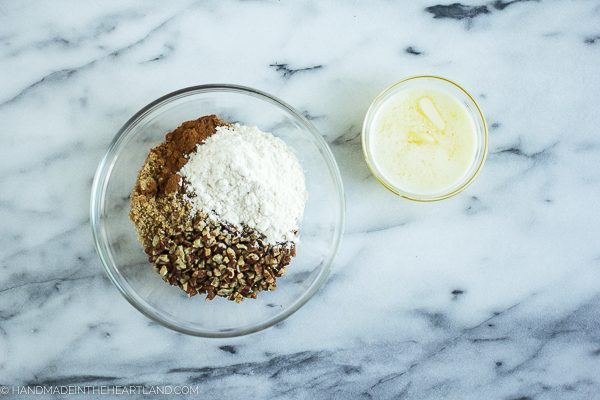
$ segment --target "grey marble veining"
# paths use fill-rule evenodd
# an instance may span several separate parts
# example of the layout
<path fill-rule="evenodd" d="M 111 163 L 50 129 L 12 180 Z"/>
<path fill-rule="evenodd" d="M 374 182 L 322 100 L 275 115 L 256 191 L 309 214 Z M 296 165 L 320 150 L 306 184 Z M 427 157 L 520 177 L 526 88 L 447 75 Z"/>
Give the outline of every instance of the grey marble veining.
<path fill-rule="evenodd" d="M 96 3 L 35 1 L 0 3 L 0 376 L 0 386 L 188 385 L 199 388 L 200 398 L 357 399 L 600 399 L 600 112 L 600 3 L 596 1 L 353 2 L 313 1 L 135 2 L 127 0 Z M 282 323 L 247 337 L 213 340 L 190 337 L 168 330 L 138 313 L 109 282 L 95 252 L 88 217 L 90 190 L 95 169 L 116 132 L 137 111 L 158 97 L 180 88 L 207 83 L 241 84 L 271 93 L 301 111 L 323 135 L 336 157 L 345 184 L 347 211 L 345 239 L 330 277 L 310 302 Z M 476 181 L 459 196 L 425 205 L 397 198 L 375 180 L 363 159 L 360 136 L 365 111 L 378 93 L 397 80 L 416 74 L 435 74 L 457 81 L 475 97 L 487 118 L 491 143 L 486 164 Z"/>

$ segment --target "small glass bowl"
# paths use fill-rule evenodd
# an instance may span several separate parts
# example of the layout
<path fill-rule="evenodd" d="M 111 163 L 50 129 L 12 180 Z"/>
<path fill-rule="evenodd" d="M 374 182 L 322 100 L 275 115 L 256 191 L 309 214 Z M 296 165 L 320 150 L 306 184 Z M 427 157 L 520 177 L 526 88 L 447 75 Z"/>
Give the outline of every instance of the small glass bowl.
<path fill-rule="evenodd" d="M 258 90 L 232 85 L 206 85 L 183 89 L 167 95 L 153 102 L 134 115 L 118 132 L 97 170 L 91 194 L 91 224 L 98 254 L 110 279 L 130 303 L 146 316 L 167 327 L 186 334 L 207 337 L 228 337 L 244 335 L 267 328 L 283 320 L 304 305 L 318 289 L 327 277 L 339 248 L 343 232 L 345 205 L 341 178 L 335 159 L 323 138 L 303 116 L 284 102 Z M 305 172 L 308 197 L 303 219 L 300 225 L 300 242 L 297 248 L 297 255 L 288 267 L 287 274 L 277 280 L 277 290 L 270 292 L 261 292 L 256 299 L 247 299 L 240 304 L 218 297 L 211 301 L 205 301 L 205 294 L 190 298 L 177 287 L 171 287 L 154 271 L 138 241 L 135 227 L 128 218 L 131 191 L 141 168 L 151 148 L 164 141 L 165 135 L 183 122 L 214 113 L 227 122 L 257 127 L 280 138 L 293 148 Z"/>
<path fill-rule="evenodd" d="M 404 79 L 392 85 L 383 91 L 373 102 L 369 108 L 365 117 L 362 132 L 362 145 L 365 158 L 371 171 L 378 181 L 390 191 L 406 199 L 425 202 L 441 200 L 455 195 L 463 190 L 473 181 L 480 171 L 486 159 L 488 146 L 488 131 L 484 116 L 473 98 L 461 87 L 455 83 L 444 78 L 433 76 L 417 76 Z M 416 88 L 436 89 L 444 92 L 454 97 L 464 106 L 474 123 L 476 140 L 476 152 L 473 161 L 468 170 L 459 181 L 450 187 L 438 192 L 427 194 L 413 193 L 401 190 L 385 178 L 384 174 L 379 170 L 371 152 L 370 143 L 370 134 L 378 112 L 391 97 L 402 91 Z"/>

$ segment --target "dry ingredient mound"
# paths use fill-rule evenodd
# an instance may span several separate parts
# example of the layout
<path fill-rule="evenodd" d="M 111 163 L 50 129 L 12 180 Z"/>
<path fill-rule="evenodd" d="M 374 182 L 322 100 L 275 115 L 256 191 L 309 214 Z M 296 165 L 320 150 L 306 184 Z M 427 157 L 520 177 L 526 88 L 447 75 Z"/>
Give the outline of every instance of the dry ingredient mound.
<path fill-rule="evenodd" d="M 238 125 L 230 126 L 213 115 L 186 122 L 166 135 L 165 141 L 151 150 L 139 174 L 131 195 L 130 219 L 134 224 L 149 260 L 164 281 L 183 290 L 190 296 L 205 294 L 208 301 L 218 296 L 240 303 L 244 298 L 256 298 L 258 292 L 276 290 L 276 278 L 283 276 L 296 251 L 298 225 L 303 213 L 306 195 L 304 174 L 293 152 L 283 141 L 257 129 Z"/>
<path fill-rule="evenodd" d="M 304 172 L 293 151 L 280 139 L 255 127 L 251 127 L 235 124 L 231 126 L 221 126 L 216 128 L 216 133 L 208 138 L 204 144 L 197 146 L 196 152 L 190 154 L 189 160 L 179 172 L 186 183 L 187 194 L 197 194 L 189 198 L 194 210 L 205 210 L 213 220 L 223 220 L 235 226 L 247 226 L 256 230 L 265 236 L 265 241 L 270 244 L 297 240 L 295 232 L 302 217 L 307 196 L 306 192 Z"/>

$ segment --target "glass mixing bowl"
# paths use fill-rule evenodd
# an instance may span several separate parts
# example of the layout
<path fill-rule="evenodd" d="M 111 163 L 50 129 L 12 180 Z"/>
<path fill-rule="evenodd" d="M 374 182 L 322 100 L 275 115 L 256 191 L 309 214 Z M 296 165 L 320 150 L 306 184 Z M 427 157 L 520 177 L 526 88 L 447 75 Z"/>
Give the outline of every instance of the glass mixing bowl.
<path fill-rule="evenodd" d="M 344 198 L 341 178 L 335 159 L 323 138 L 303 116 L 287 104 L 268 94 L 249 88 L 231 85 L 206 85 L 183 89 L 167 95 L 146 106 L 129 120 L 116 135 L 98 168 L 93 185 L 91 197 L 91 224 L 98 254 L 111 280 L 131 304 L 151 319 L 174 330 L 192 335 L 208 337 L 229 337 L 247 334 L 267 328 L 285 319 L 306 303 L 326 279 L 341 243 L 344 221 Z M 129 218 L 130 194 L 140 170 L 151 148 L 164 141 L 165 135 L 185 121 L 214 113 L 226 122 L 254 126 L 283 140 L 293 148 L 305 172 L 308 198 L 299 233 L 300 239 L 296 256 L 288 267 L 286 275 L 277 279 L 277 290 L 270 292 L 260 292 L 257 299 L 247 299 L 238 304 L 219 297 L 207 302 L 202 294 L 189 298 L 183 291 L 164 282 L 148 261 L 142 245 L 138 242 L 136 230 Z"/>
<path fill-rule="evenodd" d="M 474 99 L 462 87 L 447 79 L 434 76 L 414 76 L 395 83 L 383 91 L 373 102 L 368 110 L 364 120 L 362 132 L 362 143 L 364 155 L 368 165 L 376 179 L 390 191 L 406 199 L 425 202 L 446 199 L 459 193 L 472 183 L 481 170 L 486 159 L 488 148 L 488 131 L 484 116 Z M 371 146 L 371 133 L 375 130 L 374 125 L 378 115 L 389 100 L 400 93 L 415 89 L 427 89 L 440 91 L 456 99 L 465 109 L 473 124 L 475 139 L 475 153 L 471 163 L 461 178 L 450 186 L 443 188 L 436 192 L 426 193 L 418 193 L 406 191 L 392 183 L 379 168 L 376 158 L 373 154 Z"/>

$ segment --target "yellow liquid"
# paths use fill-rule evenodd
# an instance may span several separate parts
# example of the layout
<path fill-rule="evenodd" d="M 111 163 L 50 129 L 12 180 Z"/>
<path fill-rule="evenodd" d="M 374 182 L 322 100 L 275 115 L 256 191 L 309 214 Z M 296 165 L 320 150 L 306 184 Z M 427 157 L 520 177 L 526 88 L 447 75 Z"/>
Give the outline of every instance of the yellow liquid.
<path fill-rule="evenodd" d="M 464 178 L 474 161 L 476 152 L 475 126 L 465 107 L 454 97 L 442 91 L 429 89 L 410 89 L 395 94 L 384 103 L 374 119 L 370 136 L 370 144 L 372 159 L 381 173 L 392 185 L 405 192 L 424 195 L 442 192 L 452 187 Z"/>

